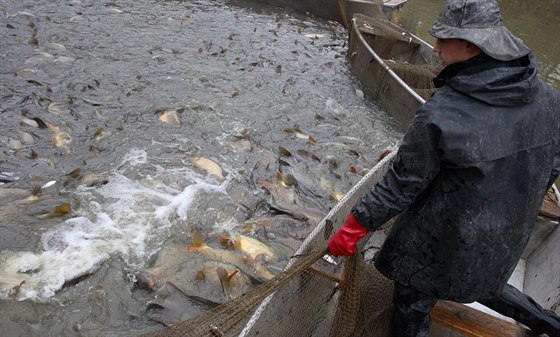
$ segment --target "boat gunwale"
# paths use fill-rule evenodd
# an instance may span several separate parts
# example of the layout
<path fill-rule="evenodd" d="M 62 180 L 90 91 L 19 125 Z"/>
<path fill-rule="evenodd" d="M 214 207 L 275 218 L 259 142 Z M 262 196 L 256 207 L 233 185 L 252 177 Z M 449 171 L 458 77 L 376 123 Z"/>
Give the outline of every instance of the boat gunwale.
<path fill-rule="evenodd" d="M 385 60 L 380 57 L 365 39 L 357 24 L 357 20 L 355 16 L 352 21 L 352 29 L 356 34 L 359 40 L 376 62 L 385 69 L 385 71 L 411 95 L 416 99 L 419 105 L 423 105 L 426 101 L 419 95 L 405 82 L 386 64 Z M 415 35 L 410 33 L 406 32 L 408 34 L 417 42 L 427 48 L 433 49 L 433 47 L 423 40 Z M 389 21 L 386 22 L 403 32 L 405 32 L 402 28 Z"/>

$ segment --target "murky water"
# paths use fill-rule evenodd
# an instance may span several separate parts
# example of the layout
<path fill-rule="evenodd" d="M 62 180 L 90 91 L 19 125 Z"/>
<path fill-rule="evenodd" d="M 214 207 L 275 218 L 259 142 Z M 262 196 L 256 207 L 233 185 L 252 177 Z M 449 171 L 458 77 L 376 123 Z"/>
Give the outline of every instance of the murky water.
<path fill-rule="evenodd" d="M 208 245 L 240 257 L 217 244 L 217 236 L 241 233 L 264 242 L 277 254 L 267 265 L 272 273 L 278 271 L 296 246 L 329 207 L 362 176 L 349 171 L 351 165 L 359 171 L 373 166 L 379 153 L 400 138 L 398 127 L 371 103 L 356 94 L 361 84 L 351 75 L 346 59 L 346 31 L 339 25 L 269 8 L 245 8 L 228 1 L 38 1 L 28 2 L 0 1 L 2 40 L 0 44 L 1 129 L 0 276 L 0 324 L 3 336 L 129 336 L 160 327 L 148 310 L 149 302 L 157 301 L 167 280 L 186 292 L 218 302 L 228 299 L 221 286 L 195 276 L 214 259 L 183 248 L 193 242 L 191 230 L 197 228 Z M 302 197 L 296 206 L 276 176 L 278 170 L 296 180 Z M 156 290 L 141 290 L 134 283 L 137 270 L 155 274 Z M 193 316 L 198 309 L 187 301 L 182 312 L 171 309 L 158 316 L 160 320 Z M 68 213 L 57 207 L 66 203 L 72 207 Z M 208 163 L 218 164 L 225 177 L 221 179 L 217 168 Z M 31 195 L 34 186 L 43 186 L 41 191 Z M 205 166 L 195 158 L 207 158 Z"/>
<path fill-rule="evenodd" d="M 539 62 L 541 78 L 560 90 L 560 43 L 557 36 L 560 31 L 560 2 L 556 0 L 543 0 L 539 1 L 523 0 L 498 0 L 502 15 L 505 24 L 512 33 L 522 39 L 527 46 L 532 49 Z M 434 39 L 427 32 L 438 15 L 444 0 L 408 0 L 405 6 L 401 9 L 391 14 L 393 20 L 399 23 L 426 41 L 433 45 Z"/>

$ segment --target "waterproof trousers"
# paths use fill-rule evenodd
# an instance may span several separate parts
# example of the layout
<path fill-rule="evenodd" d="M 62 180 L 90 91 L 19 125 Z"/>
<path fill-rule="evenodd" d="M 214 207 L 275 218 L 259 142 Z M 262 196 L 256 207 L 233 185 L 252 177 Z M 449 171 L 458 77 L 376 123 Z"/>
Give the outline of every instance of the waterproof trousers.
<path fill-rule="evenodd" d="M 501 293 L 493 298 L 480 300 L 478 302 L 499 313 L 505 316 L 510 317 L 530 328 L 534 333 L 541 334 L 546 334 L 550 337 L 560 337 L 560 318 L 552 311 L 545 310 L 529 296 L 523 293 L 516 288 L 508 284 Z M 394 298 L 395 310 L 393 321 L 393 331 L 395 337 L 424 337 L 428 336 L 430 325 L 429 313 L 438 300 L 437 298 L 423 293 L 396 282 Z"/>

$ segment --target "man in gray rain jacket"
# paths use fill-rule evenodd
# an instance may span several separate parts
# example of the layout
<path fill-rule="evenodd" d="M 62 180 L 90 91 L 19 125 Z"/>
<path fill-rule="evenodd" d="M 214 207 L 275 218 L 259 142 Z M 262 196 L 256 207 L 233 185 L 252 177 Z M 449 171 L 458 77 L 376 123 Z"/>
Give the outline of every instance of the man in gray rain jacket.
<path fill-rule="evenodd" d="M 528 48 L 504 27 L 497 3 L 493 0 L 447 0 L 430 32 L 437 40 L 434 49 L 445 67 L 434 82 L 439 89 L 417 112 L 388 171 L 378 184 L 357 202 L 344 224 L 329 241 L 329 251 L 336 256 L 353 254 L 358 240 L 394 216 L 399 215 L 374 263 L 380 272 L 396 282 L 394 328 L 396 336 L 427 336 L 430 322 L 429 312 L 438 299 L 466 302 L 477 301 L 530 327 L 535 332 L 560 337 L 560 320 L 552 311 L 546 311 L 530 298 L 507 283 L 530 237 L 544 194 L 558 176 L 560 168 L 560 94 L 538 78 L 536 60 Z"/>

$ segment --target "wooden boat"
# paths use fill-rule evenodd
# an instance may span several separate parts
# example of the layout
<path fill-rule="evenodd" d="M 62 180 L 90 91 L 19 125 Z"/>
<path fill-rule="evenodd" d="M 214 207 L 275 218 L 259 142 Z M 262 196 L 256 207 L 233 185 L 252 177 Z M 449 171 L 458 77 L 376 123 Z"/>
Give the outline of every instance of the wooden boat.
<path fill-rule="evenodd" d="M 424 79 L 418 77 L 428 77 L 429 81 L 439 66 L 430 45 L 385 19 L 377 20 L 355 13 L 349 28 L 349 44 L 348 57 L 354 73 L 361 79 L 373 98 L 405 127 L 409 124 L 416 109 L 422 105 L 434 88 L 418 86 Z M 265 299 L 248 322 L 239 336 L 275 335 L 271 330 L 272 326 L 289 326 L 295 331 L 306 331 L 305 336 L 328 336 L 329 321 L 335 320 L 333 297 L 337 286 L 335 282 L 324 282 L 324 276 L 305 280 L 306 288 L 315 290 L 307 294 L 301 286 L 302 281 L 287 285 Z M 560 215 L 560 194 L 554 185 L 544 200 L 532 237 L 516 269 L 509 282 L 531 296 L 546 309 L 557 309 L 560 305 L 560 255 L 558 250 L 560 246 L 560 227 L 558 222 Z M 430 315 L 434 324 L 430 336 L 529 336 L 530 332 L 512 320 L 502 316 L 477 303 L 467 305 L 440 300 Z M 389 167 L 393 153 L 372 169 L 337 205 L 313 231 L 294 255 L 298 256 L 313 247 L 324 245 L 327 237 L 324 233 L 337 228 L 342 224 L 351 207 L 361 195 L 371 188 Z M 380 246 L 380 237 L 374 235 L 364 246 Z M 317 322 L 312 331 L 300 317 Z M 401 76 L 408 71 L 412 72 L 412 76 Z M 298 295 L 298 303 L 290 299 Z M 337 274 L 336 267 L 332 267 L 332 274 Z M 293 265 L 291 260 L 287 268 Z"/>

